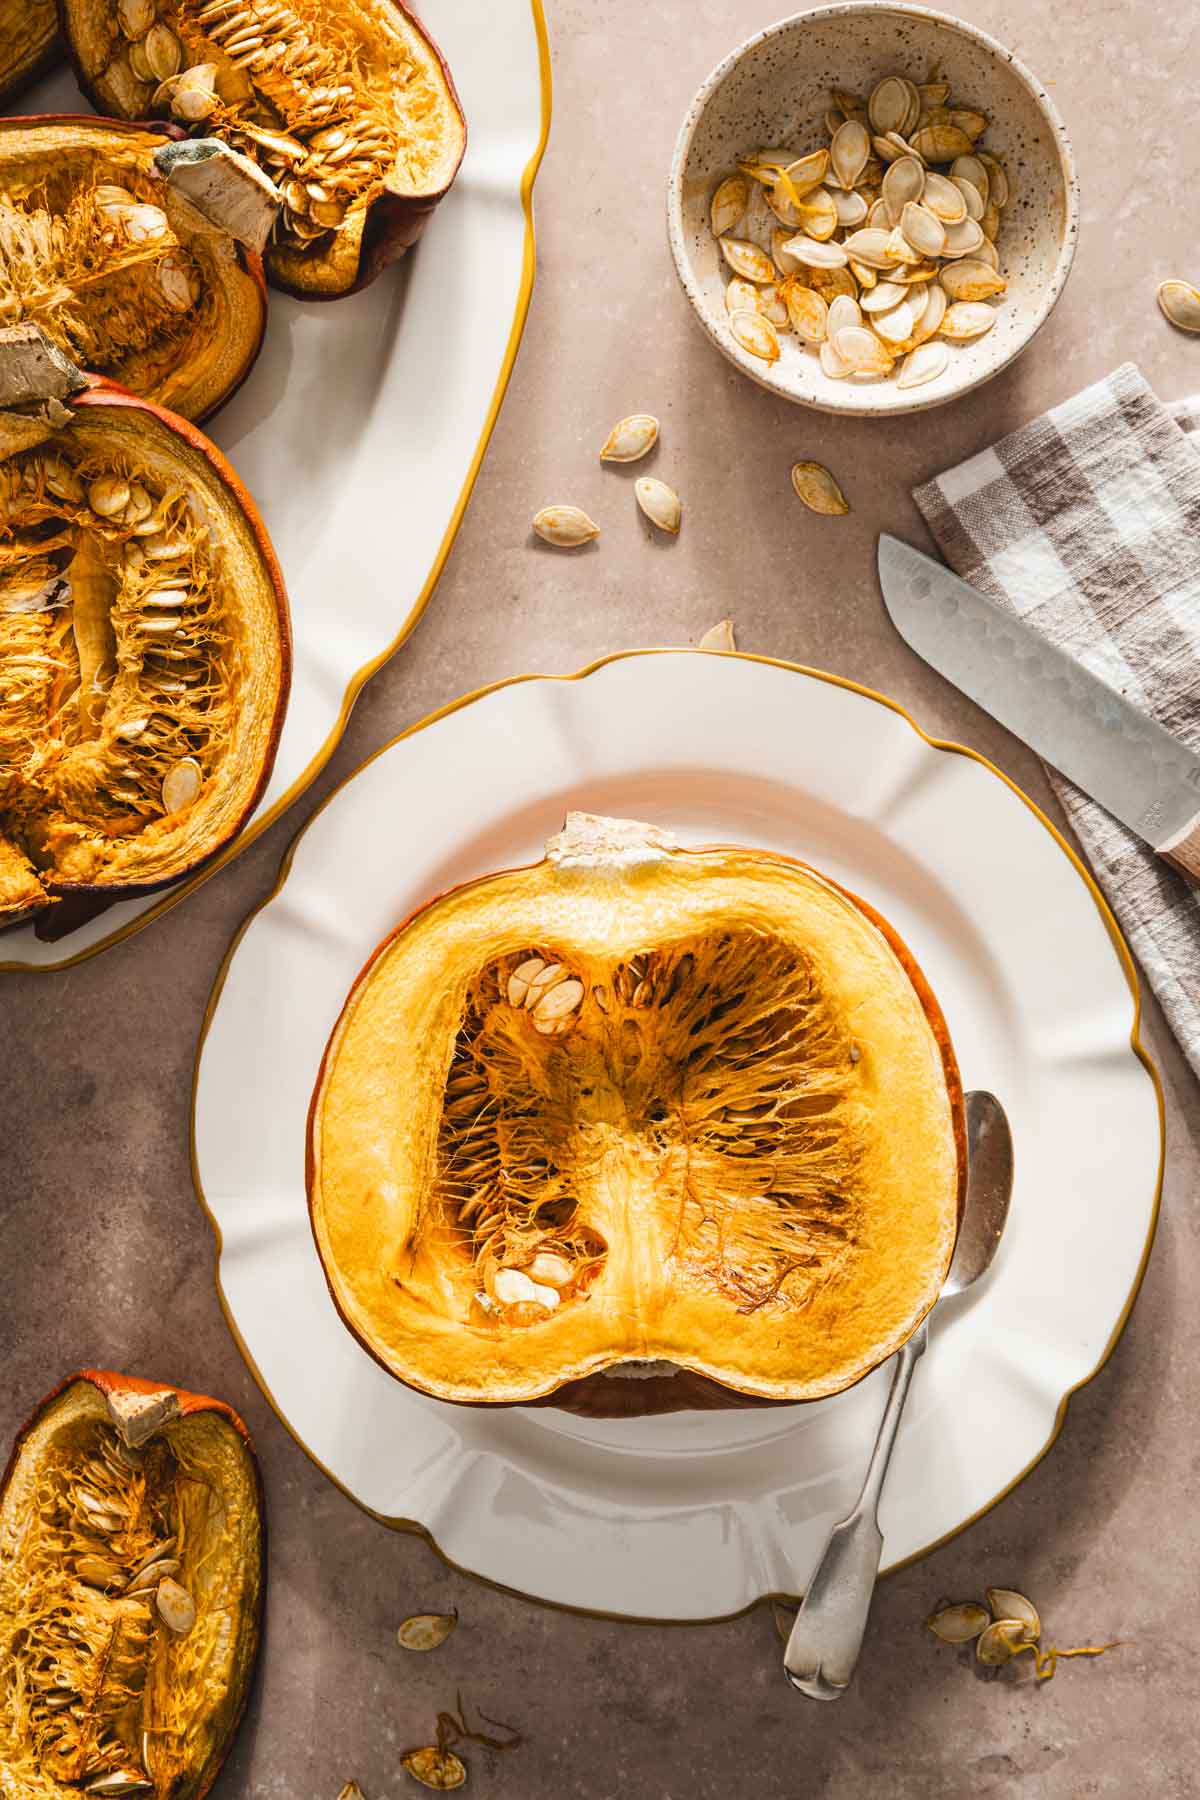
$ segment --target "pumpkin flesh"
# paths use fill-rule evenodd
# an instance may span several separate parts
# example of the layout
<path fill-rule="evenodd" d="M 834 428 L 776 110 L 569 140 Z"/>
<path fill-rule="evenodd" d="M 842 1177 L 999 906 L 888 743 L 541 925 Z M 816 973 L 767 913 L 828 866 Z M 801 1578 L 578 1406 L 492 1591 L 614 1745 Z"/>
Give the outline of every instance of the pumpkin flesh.
<path fill-rule="evenodd" d="M 59 0 L 63 31 L 84 88 L 100 110 L 118 118 L 165 117 L 219 136 L 256 160 L 280 187 L 285 204 L 266 259 L 273 281 L 304 297 L 331 298 L 362 285 L 413 242 L 454 179 L 465 148 L 465 124 L 450 75 L 438 50 L 413 15 L 392 0 L 153 0 L 123 13 L 115 0 Z"/>
<path fill-rule="evenodd" d="M 58 425 L 15 412 L 0 413 L 0 424 L 35 424 L 42 435 L 32 447 L 0 459 L 0 922 L 12 923 L 67 896 L 103 902 L 160 886 L 199 866 L 241 828 L 269 776 L 287 695 L 291 645 L 282 579 L 261 523 L 224 459 L 193 427 L 100 382 L 57 409 Z"/>
<path fill-rule="evenodd" d="M 58 25 L 55 0 L 0 0 L 0 101 L 10 100 L 53 63 L 59 54 Z"/>
<path fill-rule="evenodd" d="M 834 885 L 789 860 L 748 849 L 680 850 L 652 839 L 636 855 L 576 861 L 571 854 L 462 887 L 418 914 L 379 950 L 354 989 L 328 1047 L 310 1118 L 310 1193 L 317 1246 L 342 1317 L 386 1367 L 413 1386 L 454 1401 L 530 1402 L 624 1363 L 667 1362 L 750 1397 L 809 1399 L 846 1387 L 900 1346 L 936 1298 L 954 1249 L 962 1176 L 961 1095 L 941 1015 L 892 935 Z M 549 986 L 531 1010 L 528 973 Z"/>
<path fill-rule="evenodd" d="M 241 1421 L 220 1403 L 102 1372 L 84 1371 L 46 1400 L 19 1439 L 0 1492 L 0 1795 L 5 1800 L 66 1800 L 126 1775 L 151 1800 L 199 1800 L 214 1780 L 243 1708 L 257 1647 L 263 1574 L 261 1495 L 252 1452 Z M 194 1605 L 194 1622 L 184 1631 L 170 1628 L 159 1607 L 157 1577 L 161 1569 Z M 158 1422 L 142 1437 L 139 1418 Z"/>

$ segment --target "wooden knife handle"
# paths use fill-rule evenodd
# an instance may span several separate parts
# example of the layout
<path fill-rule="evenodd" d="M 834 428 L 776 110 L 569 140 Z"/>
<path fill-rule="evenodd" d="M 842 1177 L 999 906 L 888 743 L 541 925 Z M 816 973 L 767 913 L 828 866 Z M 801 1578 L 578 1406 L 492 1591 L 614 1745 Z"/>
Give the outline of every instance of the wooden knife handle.
<path fill-rule="evenodd" d="M 1200 882 L 1200 812 L 1187 825 L 1164 842 L 1155 846 L 1158 853 L 1182 873 L 1194 881 Z"/>

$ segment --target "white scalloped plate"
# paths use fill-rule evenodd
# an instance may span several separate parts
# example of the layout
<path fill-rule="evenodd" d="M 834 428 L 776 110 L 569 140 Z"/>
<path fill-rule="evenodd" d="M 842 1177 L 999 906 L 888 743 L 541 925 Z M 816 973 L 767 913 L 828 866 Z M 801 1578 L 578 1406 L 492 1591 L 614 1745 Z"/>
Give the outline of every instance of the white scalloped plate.
<path fill-rule="evenodd" d="M 532 186 L 549 128 L 550 74 L 541 0 L 422 0 L 418 9 L 453 71 L 468 122 L 468 149 L 459 176 L 413 253 L 361 293 L 332 303 L 306 303 L 272 292 L 266 344 L 246 384 L 206 429 L 231 460 L 259 505 L 283 566 L 291 601 L 295 654 L 290 702 L 270 785 L 248 827 L 215 862 L 166 893 L 121 903 L 57 943 L 42 943 L 30 927 L 4 936 L 0 968 L 59 968 L 116 943 L 185 896 L 261 833 L 311 782 L 337 746 L 362 683 L 403 643 L 425 607 L 453 541 L 498 412 L 522 333 L 533 283 Z M 89 111 L 69 74 L 57 73 L 24 98 L 23 112 Z"/>
<path fill-rule="evenodd" d="M 399 919 L 441 889 L 488 871 L 534 859 L 569 807 L 651 819 L 690 841 L 738 840 L 807 858 L 882 908 L 912 947 L 943 1003 L 968 1085 L 994 1089 L 1010 1113 L 1016 1148 L 1017 1183 L 1007 1236 L 987 1280 L 935 1327 L 903 1424 L 882 1509 L 886 1567 L 917 1555 L 986 1509 L 1033 1465 L 1055 1436 L 1067 1396 L 1105 1360 L 1132 1303 L 1155 1223 L 1163 1143 L 1157 1079 L 1137 1042 L 1137 991 L 1130 961 L 1100 896 L 1050 824 L 996 771 L 969 753 L 933 744 L 889 702 L 826 676 L 749 658 L 666 652 L 618 657 L 570 679 L 536 678 L 498 686 L 413 730 L 359 769 L 304 829 L 276 893 L 244 928 L 217 983 L 197 1066 L 193 1124 L 195 1180 L 220 1238 L 219 1283 L 230 1322 L 271 1402 L 309 1453 L 361 1503 L 391 1523 L 422 1527 L 451 1562 L 533 1597 L 614 1614 L 686 1620 L 729 1614 L 766 1594 L 800 1592 L 829 1526 L 852 1499 L 884 1400 L 886 1370 L 839 1397 L 805 1407 L 689 1414 L 634 1421 L 585 1421 L 548 1409 L 458 1409 L 413 1393 L 384 1373 L 341 1325 L 327 1292 L 308 1226 L 304 1180 L 306 1112 L 325 1041 L 360 966 Z"/>

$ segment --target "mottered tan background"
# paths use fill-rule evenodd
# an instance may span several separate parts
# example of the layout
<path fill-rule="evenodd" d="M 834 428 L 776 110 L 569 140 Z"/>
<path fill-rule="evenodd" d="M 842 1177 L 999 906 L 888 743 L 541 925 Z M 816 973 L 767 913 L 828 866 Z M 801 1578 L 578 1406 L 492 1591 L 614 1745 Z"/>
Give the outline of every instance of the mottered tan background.
<path fill-rule="evenodd" d="M 769 1612 L 701 1628 L 636 1627 L 553 1612 L 452 1573 L 423 1541 L 381 1528 L 325 1481 L 277 1420 L 240 1359 L 215 1299 L 212 1236 L 192 1193 L 186 1138 L 193 1055 L 205 1001 L 234 929 L 271 887 L 287 843 L 324 795 L 384 740 L 460 693 L 511 673 L 570 670 L 615 648 L 688 642 L 730 613 L 742 648 L 828 668 L 888 692 L 930 730 L 981 749 L 1057 816 L 1036 760 L 910 654 L 887 623 L 872 568 L 880 528 L 925 541 L 908 489 L 1131 357 L 1167 400 L 1200 388 L 1200 341 L 1168 330 L 1153 304 L 1159 278 L 1198 275 L 1195 198 L 1200 161 L 1188 73 L 1200 58 L 1200 12 L 1085 0 L 1070 8 L 960 0 L 960 11 L 1012 47 L 1051 88 L 1077 148 L 1083 193 L 1083 239 L 1066 295 L 1028 355 L 975 396 L 912 420 L 840 422 L 790 408 L 741 379 L 707 343 L 678 291 L 665 244 L 662 189 L 675 131 L 696 85 L 733 44 L 783 9 L 767 0 L 549 0 L 556 105 L 537 195 L 537 288 L 513 382 L 456 546 L 419 630 L 361 696 L 340 749 L 313 789 L 251 850 L 155 926 L 103 956 L 59 975 L 0 977 L 0 1438 L 71 1366 L 97 1361 L 215 1392 L 241 1408 L 262 1452 L 269 1500 L 271 1563 L 266 1641 L 247 1722 L 216 1789 L 218 1800 L 332 1800 L 350 1776 L 375 1800 L 420 1793 L 399 1768 L 400 1751 L 426 1741 L 455 1692 L 526 1733 L 511 1755 L 468 1749 L 471 1790 L 495 1800 L 604 1800 L 627 1792 L 660 1800 L 856 1800 L 882 1783 L 896 1800 L 1194 1796 L 1200 1691 L 1190 1617 L 1200 1578 L 1194 1399 L 1200 1380 L 1199 1117 L 1194 1083 L 1149 1005 L 1146 1036 L 1167 1088 L 1169 1150 L 1161 1228 L 1140 1301 L 1109 1365 L 1072 1401 L 1059 1444 L 1017 1491 L 950 1545 L 882 1583 L 854 1691 L 836 1707 L 816 1707 L 787 1690 Z M 1016 1584 L 1036 1597 L 1052 1640 L 1132 1639 L 1111 1657 L 1065 1665 L 1051 1684 L 986 1678 L 919 1629 L 938 1597 L 976 1594 L 986 1582 Z M 650 467 L 683 494 L 685 523 L 677 542 L 652 537 L 634 509 L 631 472 L 600 468 L 595 451 L 614 419 L 636 409 L 659 414 L 663 437 Z M 570 557 L 530 542 L 531 513 L 560 498 L 582 504 L 604 527 L 598 546 Z M 816 519 L 791 496 L 787 470 L 800 457 L 828 462 L 854 507 L 846 519 Z M 461 1625 L 435 1655 L 406 1657 L 394 1640 L 406 1614 L 454 1606 Z M 401 792 L 383 829 L 404 829 Z"/>

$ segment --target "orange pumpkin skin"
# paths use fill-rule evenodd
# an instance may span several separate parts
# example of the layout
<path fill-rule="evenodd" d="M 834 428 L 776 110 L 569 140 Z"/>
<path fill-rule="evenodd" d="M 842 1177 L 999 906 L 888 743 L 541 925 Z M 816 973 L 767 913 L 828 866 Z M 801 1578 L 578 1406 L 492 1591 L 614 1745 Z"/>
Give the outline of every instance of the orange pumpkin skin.
<path fill-rule="evenodd" d="M 172 1800 L 204 1800 L 216 1780 L 234 1740 L 246 1708 L 261 1635 L 266 1575 L 266 1515 L 261 1473 L 249 1432 L 237 1412 L 225 1402 L 166 1384 L 112 1371 L 87 1368 L 69 1374 L 46 1396 L 19 1431 L 0 1482 L 0 1593 L 6 1555 L 19 1522 L 9 1516 L 12 1489 L 31 1445 L 58 1403 L 68 1400 L 76 1388 L 92 1388 L 105 1401 L 105 1417 L 116 1421 L 107 1408 L 114 1407 L 124 1413 L 131 1442 L 149 1443 L 162 1432 L 168 1435 L 186 1421 L 202 1421 L 230 1434 L 238 1447 L 236 1454 L 244 1492 L 240 1496 L 252 1516 L 245 1520 L 244 1586 L 240 1589 L 237 1628 L 240 1635 L 238 1659 L 232 1674 L 232 1691 L 223 1696 L 224 1717 L 200 1768 L 190 1770 L 169 1783 Z M 0 1794 L 7 1800 L 26 1800 L 26 1787 L 5 1785 L 16 1778 L 11 1772 L 12 1746 L 4 1747 L 4 1732 L 12 1721 L 0 1719 Z M 73 1781 L 61 1787 L 49 1774 L 38 1794 L 66 1800 L 80 1790 Z M 5 1637 L 10 1623 L 0 1605 L 0 1642 L 6 1656 L 15 1653 Z"/>
<path fill-rule="evenodd" d="M 939 1222 L 930 1221 L 938 1245 L 908 1319 L 891 1318 L 888 1338 L 879 1356 L 854 1369 L 848 1361 L 827 1383 L 820 1373 L 792 1385 L 776 1368 L 769 1375 L 749 1362 L 722 1370 L 716 1350 L 705 1364 L 702 1326 L 678 1354 L 653 1345 L 638 1352 L 617 1334 L 608 1348 L 592 1340 L 576 1359 L 593 1365 L 577 1372 L 557 1371 L 553 1336 L 560 1313 L 537 1324 L 523 1316 L 529 1347 L 525 1392 L 505 1361 L 508 1391 L 487 1392 L 488 1380 L 466 1367 L 472 1350 L 454 1342 L 451 1328 L 435 1316 L 439 1301 L 432 1297 L 438 1281 L 448 1292 L 452 1277 L 443 1271 L 421 1292 L 426 1315 L 435 1314 L 426 1333 L 441 1345 L 451 1336 L 445 1367 L 423 1349 L 409 1354 L 386 1336 L 390 1321 L 380 1329 L 382 1300 L 372 1312 L 362 1299 L 374 1278 L 361 1240 L 353 1242 L 353 1254 L 339 1261 L 336 1221 L 323 1166 L 328 1155 L 328 1109 L 345 1105 L 360 1130 L 377 1135 L 381 1144 L 388 1141 L 393 1119 L 385 1106 L 377 1122 L 344 1098 L 349 1078 L 338 1075 L 348 1031 L 352 1028 L 369 1042 L 369 1030 L 355 1019 L 378 974 L 402 940 L 442 907 L 465 903 L 462 898 L 495 883 L 506 905 L 513 904 L 514 883 L 541 870 L 543 863 L 462 885 L 417 910 L 381 945 L 360 974 L 326 1049 L 310 1106 L 307 1162 L 310 1214 L 330 1293 L 343 1321 L 379 1364 L 410 1385 L 456 1403 L 550 1405 L 593 1416 L 627 1416 L 685 1409 L 796 1402 L 834 1392 L 860 1379 L 914 1330 L 936 1298 L 951 1255 L 961 1213 L 966 1174 L 966 1135 L 961 1081 L 945 1020 L 926 979 L 894 929 L 869 905 L 803 863 L 772 853 L 747 852 L 735 846 L 708 846 L 680 851 L 672 847 L 679 861 L 748 856 L 768 863 L 775 879 L 788 869 L 812 883 L 858 922 L 872 940 L 871 955 L 881 958 L 902 1008 L 907 1007 L 907 1056 L 915 1049 L 929 1064 L 921 1075 L 936 1115 Z M 560 935 L 545 934 L 546 957 L 560 955 L 569 963 L 574 952 L 569 929 L 559 913 Z M 395 1042 L 388 1027 L 376 1044 L 383 1088 Z M 398 976 L 377 1004 L 383 1014 L 393 1007 L 403 1015 L 403 990 Z M 437 1085 L 443 1075 L 435 1060 L 421 1060 L 412 1080 Z M 697 1308 L 721 1334 L 746 1329 L 710 1308 Z M 476 1328 L 477 1356 L 482 1365 L 494 1354 L 492 1338 Z M 418 1232 L 402 1255 L 406 1267 L 423 1254 Z M 421 975 L 435 988 L 440 976 L 433 960 Z M 632 1360 L 636 1379 L 622 1379 L 618 1364 Z M 337 1153 L 345 1148 L 345 1121 L 338 1126 Z M 385 1269 L 397 1269 L 385 1247 L 380 1253 Z M 732 1311 L 755 1314 L 761 1299 Z M 460 975 L 457 963 L 446 979 L 452 987 Z M 387 1278 L 402 1289 L 403 1277 L 395 1271 Z M 665 1359 L 674 1366 L 661 1371 L 653 1366 Z M 493 954 L 496 943 L 488 943 L 481 955 Z M 625 822 L 597 821 L 592 824 L 624 826 Z M 445 1377 L 452 1364 L 453 1380 Z"/>
<path fill-rule="evenodd" d="M 255 638 L 263 642 L 264 680 L 248 691 L 257 737 L 250 782 L 240 773 L 241 793 L 236 805 L 227 810 L 211 840 L 186 853 L 161 873 L 142 879 L 75 879 L 48 869 L 41 878 L 41 892 L 22 904 L 6 907 L 0 894 L 0 929 L 7 930 L 33 921 L 36 935 L 45 941 L 59 940 L 118 901 L 147 896 L 198 872 L 237 837 L 257 806 L 269 782 L 286 712 L 292 672 L 292 640 L 289 605 L 282 570 L 256 505 L 226 457 L 196 425 L 98 375 L 87 374 L 84 385 L 67 403 L 76 416 L 134 413 L 179 445 L 182 458 L 197 457 L 212 496 L 246 535 L 256 585 L 268 598 Z"/>

